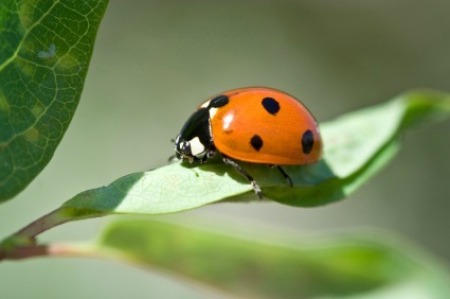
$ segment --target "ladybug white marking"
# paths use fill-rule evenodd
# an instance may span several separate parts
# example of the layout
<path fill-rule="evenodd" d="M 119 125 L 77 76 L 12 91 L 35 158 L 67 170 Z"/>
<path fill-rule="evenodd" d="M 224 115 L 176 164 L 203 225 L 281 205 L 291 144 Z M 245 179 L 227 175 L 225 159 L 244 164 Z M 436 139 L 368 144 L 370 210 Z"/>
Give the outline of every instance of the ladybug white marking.
<path fill-rule="evenodd" d="M 207 108 L 210 102 L 210 100 L 204 103 L 199 107 L 203 108 Z"/>
<path fill-rule="evenodd" d="M 205 150 L 205 149 L 204 145 L 203 145 L 198 137 L 195 137 L 189 141 L 190 146 L 192 155 L 197 156 L 204 152 Z"/>
<path fill-rule="evenodd" d="M 211 120 L 213 117 L 214 117 L 218 110 L 218 108 L 211 108 L 209 110 L 209 114 Z"/>

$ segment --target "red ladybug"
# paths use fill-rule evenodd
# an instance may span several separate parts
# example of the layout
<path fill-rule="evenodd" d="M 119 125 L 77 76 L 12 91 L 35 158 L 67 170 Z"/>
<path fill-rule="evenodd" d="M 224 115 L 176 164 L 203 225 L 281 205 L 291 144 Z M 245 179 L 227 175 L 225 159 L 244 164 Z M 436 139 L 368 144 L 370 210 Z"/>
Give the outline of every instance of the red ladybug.
<path fill-rule="evenodd" d="M 210 99 L 201 105 L 197 111 L 187 120 L 175 141 L 176 158 L 195 162 L 204 163 L 218 152 L 220 153 L 224 162 L 232 166 L 250 181 L 256 194 L 262 198 L 261 189 L 252 176 L 239 165 L 239 161 L 276 166 L 283 176 L 287 179 L 288 183 L 292 185 L 291 179 L 281 166 L 286 165 L 303 165 L 317 162 L 321 158 L 322 150 L 322 142 L 317 123 L 312 115 L 305 106 L 293 97 L 279 90 L 263 87 L 250 87 L 237 89 L 225 92 Z"/>

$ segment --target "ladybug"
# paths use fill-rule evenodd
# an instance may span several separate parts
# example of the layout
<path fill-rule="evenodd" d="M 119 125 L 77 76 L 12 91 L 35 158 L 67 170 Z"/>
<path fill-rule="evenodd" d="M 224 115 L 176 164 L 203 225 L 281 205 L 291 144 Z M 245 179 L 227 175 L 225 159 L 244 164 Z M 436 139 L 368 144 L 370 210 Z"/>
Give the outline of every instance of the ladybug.
<path fill-rule="evenodd" d="M 277 168 L 292 187 L 292 180 L 281 166 L 294 165 L 303 165 L 317 162 L 321 158 L 322 150 L 322 141 L 316 120 L 306 107 L 291 95 L 275 89 L 263 87 L 249 87 L 227 91 L 211 98 L 202 104 L 185 123 L 175 141 L 175 156 L 179 159 L 186 160 L 192 163 L 205 163 L 219 152 L 224 162 L 232 166 L 251 183 L 256 194 L 262 199 L 262 193 L 261 189 L 252 176 L 240 166 L 239 161 L 260 164 L 265 164 Z"/>

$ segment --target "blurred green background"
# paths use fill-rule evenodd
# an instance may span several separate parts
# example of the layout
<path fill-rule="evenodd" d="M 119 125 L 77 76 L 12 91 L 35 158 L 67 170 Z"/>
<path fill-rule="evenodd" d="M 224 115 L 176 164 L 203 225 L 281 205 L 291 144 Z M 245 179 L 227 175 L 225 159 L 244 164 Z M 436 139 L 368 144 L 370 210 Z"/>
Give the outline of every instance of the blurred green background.
<path fill-rule="evenodd" d="M 100 29 L 84 92 L 73 122 L 50 164 L 22 194 L 0 207 L 0 235 L 4 236 L 53 209 L 78 192 L 106 184 L 123 175 L 164 165 L 173 151 L 171 141 L 198 103 L 221 91 L 242 86 L 263 85 L 285 90 L 303 100 L 321 122 L 349 111 L 384 101 L 408 89 L 422 87 L 450 91 L 450 2 L 442 0 L 422 1 L 365 1 L 211 0 L 116 1 L 112 0 Z M 327 234 L 344 230 L 384 229 L 409 239 L 450 265 L 449 211 L 450 207 L 450 122 L 410 131 L 403 139 L 403 148 L 393 163 L 350 198 L 340 203 L 313 209 L 298 209 L 274 203 L 220 204 L 177 215 L 164 216 L 191 223 L 198 217 L 211 220 L 211 225 L 240 225 L 257 230 L 287 231 L 300 239 L 311 234 Z M 22 262 L 7 262 L 0 264 L 0 298 L 124 298 L 225 298 L 220 294 L 173 280 L 168 276 L 106 261 L 82 259 L 35 259 Z M 46 233 L 42 240 L 85 240 L 93 237 L 109 218 L 69 224 Z"/>

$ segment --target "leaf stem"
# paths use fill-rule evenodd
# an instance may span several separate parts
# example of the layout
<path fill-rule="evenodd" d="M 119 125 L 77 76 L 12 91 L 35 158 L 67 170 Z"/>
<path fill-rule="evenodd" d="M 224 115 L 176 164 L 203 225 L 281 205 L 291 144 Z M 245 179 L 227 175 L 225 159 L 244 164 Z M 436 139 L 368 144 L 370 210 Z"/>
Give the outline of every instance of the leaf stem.
<path fill-rule="evenodd" d="M 68 222 L 88 218 L 98 217 L 101 214 L 90 213 L 92 214 L 79 214 L 73 213 L 73 209 L 69 208 L 61 207 L 39 218 L 0 242 L 0 261 L 7 259 L 14 259 L 14 260 L 40 256 L 57 255 L 63 255 L 68 252 L 76 252 L 78 251 L 73 251 L 74 245 L 66 246 L 58 244 L 41 245 L 37 243 L 37 236 L 42 233 L 52 228 Z"/>
<path fill-rule="evenodd" d="M 39 245 L 33 245 L 29 246 L 17 247 L 7 252 L 0 252 L 0 261 L 5 259 L 12 260 L 18 260 L 36 257 L 48 256 L 57 257 L 98 257 L 99 255 L 97 251 L 94 246 L 86 244 L 64 243 L 51 243 L 53 244 Z"/>
<path fill-rule="evenodd" d="M 35 239 L 36 236 L 56 226 L 57 226 L 74 219 L 70 219 L 64 216 L 64 213 L 62 213 L 63 208 L 59 208 L 37 219 L 15 233 L 13 236 L 20 236 L 32 239 Z"/>

